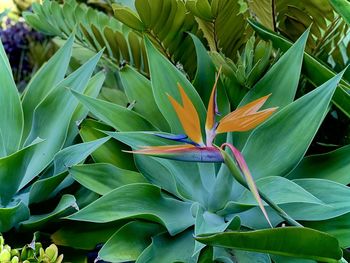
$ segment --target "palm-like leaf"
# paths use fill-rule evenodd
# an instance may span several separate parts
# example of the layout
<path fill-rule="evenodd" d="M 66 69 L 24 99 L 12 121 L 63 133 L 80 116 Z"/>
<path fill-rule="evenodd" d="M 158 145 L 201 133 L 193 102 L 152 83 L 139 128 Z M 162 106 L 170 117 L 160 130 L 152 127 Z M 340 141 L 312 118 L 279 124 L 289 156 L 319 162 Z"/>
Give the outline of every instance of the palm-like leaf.
<path fill-rule="evenodd" d="M 37 4 L 33 4 L 33 13 L 25 11 L 24 16 L 27 22 L 36 29 L 46 34 L 58 36 L 61 38 L 66 39 L 72 32 L 76 32 L 76 43 L 84 47 L 97 53 L 100 49 L 105 48 L 104 57 L 109 63 L 116 66 L 125 62 L 132 65 L 141 71 L 147 73 L 148 69 L 145 51 L 143 45 L 139 36 L 117 20 L 84 4 L 79 4 L 73 0 L 68 0 L 61 5 L 54 1 L 46 1 L 41 5 Z"/>

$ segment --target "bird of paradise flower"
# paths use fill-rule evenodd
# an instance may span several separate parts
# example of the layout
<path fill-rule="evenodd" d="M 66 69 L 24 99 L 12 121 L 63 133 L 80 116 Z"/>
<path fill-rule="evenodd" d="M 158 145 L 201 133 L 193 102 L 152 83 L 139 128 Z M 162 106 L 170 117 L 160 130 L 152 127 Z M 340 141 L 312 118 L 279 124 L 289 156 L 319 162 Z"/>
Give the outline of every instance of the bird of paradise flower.
<path fill-rule="evenodd" d="M 256 127 L 270 117 L 277 109 L 277 107 L 267 109 L 259 111 L 271 94 L 262 97 L 239 108 L 225 116 L 219 121 L 215 120 L 219 114 L 217 103 L 217 85 L 221 70 L 220 68 L 217 75 L 211 94 L 208 106 L 205 127 L 206 138 L 205 143 L 203 139 L 199 116 L 195 107 L 179 83 L 178 86 L 182 101 L 182 105 L 172 97 L 168 95 L 170 101 L 186 134 L 187 135 L 168 135 L 155 133 L 151 133 L 160 137 L 171 140 L 185 143 L 178 145 L 156 146 L 144 146 L 138 150 L 130 151 L 133 153 L 147 155 L 164 158 L 192 162 L 224 162 L 231 167 L 231 171 L 233 175 L 240 183 L 249 188 L 268 222 L 272 228 L 272 226 L 264 206 L 256 185 L 243 156 L 240 151 L 231 144 L 225 143 L 219 147 L 214 144 L 215 136 L 221 133 L 234 132 L 241 132 L 248 131 Z M 278 206 L 273 204 L 266 196 L 264 200 L 284 218 L 293 225 L 301 225 L 292 219 L 286 214 Z M 232 169 L 235 169 L 230 162 L 230 157 L 222 150 L 227 146 L 232 152 L 239 169 L 239 173 L 244 176 L 245 182 Z"/>

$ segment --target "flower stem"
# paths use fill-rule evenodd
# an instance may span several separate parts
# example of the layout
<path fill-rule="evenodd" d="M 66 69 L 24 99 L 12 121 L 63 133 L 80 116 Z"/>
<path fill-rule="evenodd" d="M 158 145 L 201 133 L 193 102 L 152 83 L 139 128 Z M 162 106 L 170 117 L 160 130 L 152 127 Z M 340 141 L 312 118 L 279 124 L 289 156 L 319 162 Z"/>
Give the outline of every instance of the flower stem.
<path fill-rule="evenodd" d="M 225 163 L 232 175 L 236 180 L 239 183 L 247 189 L 250 190 L 245 180 L 241 170 L 237 165 L 234 160 L 230 157 L 228 153 L 223 150 L 220 149 L 223 156 L 224 160 Z M 303 227 L 301 224 L 296 221 L 291 217 L 268 197 L 258 189 L 258 192 L 262 200 L 263 200 L 279 215 L 289 224 L 293 226 Z"/>

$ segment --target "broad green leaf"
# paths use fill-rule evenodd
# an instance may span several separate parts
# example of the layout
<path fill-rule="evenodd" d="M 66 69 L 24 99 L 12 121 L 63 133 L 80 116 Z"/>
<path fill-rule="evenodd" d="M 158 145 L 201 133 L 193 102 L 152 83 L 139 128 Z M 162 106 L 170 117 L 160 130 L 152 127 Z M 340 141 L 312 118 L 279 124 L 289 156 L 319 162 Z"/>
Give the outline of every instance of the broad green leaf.
<path fill-rule="evenodd" d="M 76 137 L 79 133 L 79 129 L 78 126 L 81 122 L 81 121 L 85 119 L 89 112 L 89 110 L 81 104 L 79 104 L 75 110 L 75 111 L 70 122 L 70 125 L 68 131 L 66 140 L 65 145 L 71 145 Z M 105 79 L 105 75 L 104 71 L 100 71 L 100 72 L 96 74 L 90 79 L 85 91 L 84 94 L 85 95 L 95 98 L 98 96 L 101 91 L 101 89 Z"/>
<path fill-rule="evenodd" d="M 0 181 L 2 182 L 0 185 L 0 200 L 2 205 L 8 204 L 11 200 L 13 196 L 17 191 L 24 176 L 28 167 L 28 163 L 32 156 L 38 148 L 43 141 L 39 140 L 30 145 L 13 154 L 6 157 L 0 158 Z"/>
<path fill-rule="evenodd" d="M 288 203 L 279 205 L 284 211 L 294 219 L 300 221 L 316 221 L 332 219 L 348 213 L 350 212 L 349 201 L 350 203 L 349 192 L 349 188 L 341 184 L 327 180 L 321 179 L 297 179 L 293 181 L 303 188 L 313 196 L 322 201 L 322 203 L 303 202 L 295 203 Z M 255 229 L 267 226 L 266 225 L 258 208 L 254 208 L 239 214 L 243 225 Z M 276 225 L 284 221 L 268 207 L 265 207 L 273 224 Z M 335 194 L 329 194 L 331 193 L 337 193 Z"/>
<path fill-rule="evenodd" d="M 121 169 L 111 164 L 103 163 L 97 163 L 95 164 L 88 164 L 84 165 L 74 166 L 69 170 L 70 175 L 78 182 L 82 185 L 91 190 L 101 195 L 103 195 L 121 186 L 136 183 L 146 183 L 146 181 L 142 175 L 136 172 L 127 170 Z"/>
<path fill-rule="evenodd" d="M 230 250 L 225 248 L 219 247 L 212 247 L 213 249 L 213 259 L 219 261 L 219 262 L 221 261 L 227 263 L 236 263 L 232 257 L 231 252 Z M 209 245 L 208 247 L 210 247 Z"/>
<path fill-rule="evenodd" d="M 66 219 L 90 222 L 103 223 L 128 218 L 140 218 L 145 219 L 159 223 L 165 226 L 171 235 L 175 235 L 194 224 L 194 220 L 190 211 L 190 203 L 183 202 L 164 196 L 159 188 L 153 185 L 139 183 L 122 186 L 106 194 L 96 201 L 87 206 Z"/>
<path fill-rule="evenodd" d="M 6 232 L 12 228 L 12 227 L 17 226 L 19 222 L 29 219 L 30 213 L 28 208 L 23 202 L 19 202 L 18 204 L 12 207 L 0 207 L 0 232 Z"/>
<path fill-rule="evenodd" d="M 296 203 L 305 203 L 324 204 L 321 200 L 311 194 L 294 182 L 282 177 L 276 176 L 274 177 L 266 177 L 256 181 L 256 184 L 260 191 L 269 197 L 273 202 L 277 204 Z M 246 190 L 241 195 L 237 200 L 237 202 L 241 202 L 245 204 L 252 204 L 256 202 L 250 191 Z"/>
<path fill-rule="evenodd" d="M 1 107 L 0 124 L 0 157 L 6 156 L 16 152 L 19 148 L 20 143 L 23 131 L 24 120 L 23 117 L 23 112 L 18 91 L 12 75 L 11 67 L 10 65 L 3 46 L 0 40 L 0 78 L 1 82 L 0 87 L 0 103 Z"/>
<path fill-rule="evenodd" d="M 24 186 L 39 174 L 53 159 L 55 154 L 63 147 L 67 134 L 71 118 L 78 104 L 78 102 L 67 88 L 68 87 L 78 92 L 83 92 L 97 64 L 102 53 L 100 52 L 92 58 L 64 80 L 46 96 L 44 100 L 36 107 L 33 118 L 33 123 L 31 131 L 25 143 L 26 146 L 31 143 L 35 138 L 39 137 L 45 140 L 38 148 L 32 156 L 25 175 L 21 183 L 20 188 Z"/>
<path fill-rule="evenodd" d="M 250 12 L 252 13 L 254 17 L 258 19 L 260 23 L 271 30 L 274 30 L 275 24 L 274 26 L 275 20 L 274 18 L 275 14 L 275 5 L 274 0 L 253 0 L 248 2 Z"/>
<path fill-rule="evenodd" d="M 126 223 L 123 221 L 117 221 L 106 224 L 98 224 L 82 222 L 69 222 L 69 224 L 65 225 L 57 231 L 51 235 L 52 241 L 57 245 L 69 247 L 77 249 L 91 250 L 95 249 L 96 245 L 106 242 L 119 228 Z"/>
<path fill-rule="evenodd" d="M 239 107 L 247 104 L 253 101 L 271 93 L 271 95 L 261 109 L 266 109 L 272 107 L 279 107 L 280 110 L 293 101 L 296 93 L 299 82 L 302 65 L 304 50 L 309 33 L 307 30 L 290 49 L 289 48 L 286 52 L 271 68 L 254 86 L 245 96 L 239 105 Z M 251 132 L 241 132 L 233 134 L 234 145 L 242 150 Z"/>
<path fill-rule="evenodd" d="M 209 192 L 211 192 L 215 181 L 215 170 L 213 164 L 202 164 L 187 162 L 176 161 L 139 155 L 134 156 L 136 164 L 139 170 L 149 181 L 181 198 L 188 200 L 197 201 L 203 204 L 208 202 L 207 197 Z M 117 133 L 105 132 L 109 135 L 118 140 L 119 140 L 135 149 L 144 146 L 155 146 L 168 145 L 169 141 L 154 135 L 143 132 L 115 132 Z"/>
<path fill-rule="evenodd" d="M 160 225 L 147 222 L 137 221 L 132 221 L 119 229 L 104 245 L 101 249 L 98 254 L 98 258 L 110 262 L 120 262 L 135 261 L 143 251 L 145 249 L 149 246 L 151 242 L 151 238 L 159 233 L 159 232 L 164 231 Z"/>
<path fill-rule="evenodd" d="M 209 263 L 213 262 L 213 248 L 211 247 L 205 247 L 201 252 L 200 254 L 197 262 L 200 263 Z M 224 263 L 234 263 L 229 261 L 228 261 Z"/>
<path fill-rule="evenodd" d="M 156 127 L 163 131 L 169 131 L 169 126 L 163 116 L 159 110 L 154 98 L 150 81 L 131 67 L 127 66 L 120 71 L 120 77 L 124 87 L 125 93 L 128 98 L 129 102 L 135 101 L 135 105 L 132 109 L 143 116 L 151 123 Z"/>
<path fill-rule="evenodd" d="M 218 216 L 217 214 L 209 212 L 210 211 L 204 211 L 204 209 L 200 208 L 199 208 L 197 212 L 195 226 L 195 235 L 197 236 L 201 234 L 211 233 L 218 232 L 224 232 L 231 222 L 231 220 L 227 221 L 226 221 L 224 217 Z M 205 246 L 206 245 L 201 243 L 197 242 L 196 241 L 193 254 L 196 254 L 200 252 Z"/>
<path fill-rule="evenodd" d="M 271 260 L 269 255 L 268 254 L 258 253 L 246 251 L 239 250 L 235 250 L 234 253 L 234 255 L 238 262 L 260 263 L 271 263 Z"/>
<path fill-rule="evenodd" d="M 197 240 L 209 245 L 252 251 L 295 257 L 300 258 L 313 259 L 325 262 L 336 262 L 342 258 L 342 252 L 337 239 L 325 233 L 314 230 L 313 229 L 297 227 L 281 227 L 279 228 L 243 232 L 231 232 L 203 235 L 196 237 Z"/>
<path fill-rule="evenodd" d="M 54 221 L 60 218 L 61 217 L 68 215 L 72 213 L 78 209 L 75 197 L 71 195 L 63 195 L 60 201 L 56 207 L 53 211 L 47 214 L 33 215 L 27 220 L 23 222 L 21 222 L 20 227 L 21 230 L 27 230 L 25 231 L 31 230 L 31 231 L 39 229 L 44 227 L 49 223 Z"/>
<path fill-rule="evenodd" d="M 202 43 L 199 38 L 192 34 L 190 34 L 194 44 L 196 50 L 197 60 L 197 69 L 195 77 L 193 81 L 193 85 L 196 89 L 205 105 L 208 105 L 211 93 L 213 87 L 215 82 L 216 74 L 218 74 L 218 71 L 215 66 L 205 47 Z M 229 101 L 226 92 L 220 78 L 217 85 L 217 96 L 218 106 L 219 112 L 223 115 L 230 113 L 230 108 Z"/>
<path fill-rule="evenodd" d="M 50 91 L 54 89 L 58 83 L 64 79 L 69 63 L 72 51 L 72 48 L 74 40 L 73 34 L 66 42 L 45 65 L 40 68 L 38 72 L 34 75 L 26 88 L 24 94 L 22 101 L 23 110 L 24 114 L 24 130 L 22 139 L 24 140 L 28 135 L 32 126 L 32 123 L 34 111 L 37 106 L 45 97 Z"/>
<path fill-rule="evenodd" d="M 323 201 L 314 196 L 310 193 L 297 184 L 285 178 L 277 176 L 272 177 L 267 177 L 257 180 L 256 184 L 259 190 L 267 196 L 276 204 L 280 205 L 283 204 L 298 203 L 296 204 L 304 203 L 317 204 L 324 205 Z M 217 212 L 219 215 L 223 215 L 228 214 L 235 213 L 246 210 L 252 207 L 258 205 L 255 199 L 249 190 L 244 190 L 241 195 L 237 197 L 235 201 L 229 201 L 226 205 L 223 210 Z"/>
<path fill-rule="evenodd" d="M 152 244 L 146 249 L 144 251 L 137 260 L 136 263 L 147 263 L 170 262 L 177 262 L 196 263 L 198 258 L 198 254 L 193 256 L 194 242 L 193 233 L 190 229 L 172 237 L 166 234 L 155 236 L 152 241 Z"/>
<path fill-rule="evenodd" d="M 316 155 L 305 157 L 293 171 L 286 176 L 290 179 L 312 178 L 316 178 L 325 179 L 337 182 L 346 185 L 350 184 L 350 146 L 348 145 L 331 152 L 323 154 Z"/>
<path fill-rule="evenodd" d="M 73 95 L 85 106 L 89 109 L 91 113 L 101 120 L 107 124 L 120 131 L 155 130 L 155 129 L 144 117 L 133 111 L 125 107 L 120 106 L 112 103 L 86 96 L 72 90 Z"/>
<path fill-rule="evenodd" d="M 310 260 L 302 259 L 292 258 L 284 256 L 276 255 L 271 255 L 271 259 L 272 258 L 274 263 L 318 263 L 314 260 Z"/>
<path fill-rule="evenodd" d="M 198 38 L 195 35 L 191 34 L 190 35 L 192 38 L 194 45 L 196 49 L 197 63 L 197 69 L 195 77 L 193 81 L 193 85 L 196 89 L 201 97 L 206 106 L 208 105 L 211 92 L 213 86 L 215 81 L 215 77 L 216 69 L 215 64 L 213 63 L 204 46 Z M 218 88 L 218 93 L 220 90 Z M 219 107 L 221 102 L 220 100 Z"/>
<path fill-rule="evenodd" d="M 53 161 L 54 169 L 54 175 L 61 173 L 65 171 L 72 166 L 78 164 L 86 159 L 89 155 L 106 142 L 111 138 L 109 137 L 103 137 L 105 138 L 98 139 L 94 141 L 81 143 L 79 144 L 75 144 L 64 149 L 58 152 L 55 156 Z"/>
<path fill-rule="evenodd" d="M 129 102 L 127 97 L 124 91 L 120 90 L 121 89 L 113 88 L 103 87 L 100 93 L 97 98 L 121 106 L 125 107 L 127 106 Z M 112 77 L 107 75 L 106 82 L 106 86 L 110 86 L 112 87 L 117 86 L 117 87 L 121 86 L 121 84 L 115 83 L 110 80 Z M 113 78 L 115 78 L 114 74 L 113 76 L 112 74 Z M 133 107 L 133 110 L 135 110 L 135 107 Z M 113 83 L 107 83 L 109 82 L 107 81 L 111 82 Z"/>
<path fill-rule="evenodd" d="M 330 101 L 343 74 L 339 74 L 328 81 L 321 86 L 305 95 L 282 109 L 253 131 L 248 139 L 246 144 L 242 151 L 253 176 L 256 179 L 268 176 L 284 176 L 294 168 L 303 157 L 318 129 L 327 111 Z"/>
<path fill-rule="evenodd" d="M 329 0 L 329 1 L 338 14 L 342 16 L 342 17 L 349 26 L 350 26 L 350 5 L 349 1 L 345 0 Z"/>
<path fill-rule="evenodd" d="M 53 163 L 54 165 L 54 170 L 53 175 L 49 177 L 45 177 L 38 180 L 31 186 L 30 191 L 30 203 L 37 203 L 45 200 L 53 196 L 53 195 L 57 189 L 66 178 L 68 174 L 66 172 L 71 166 L 76 165 L 85 160 L 89 155 L 103 144 L 111 138 L 109 137 L 104 137 L 104 138 L 89 142 L 85 143 L 76 144 L 72 146 L 66 148 L 62 150 L 55 155 Z"/>
<path fill-rule="evenodd" d="M 30 204 L 34 203 L 38 203 L 46 200 L 53 196 L 52 195 L 54 191 L 63 181 L 68 175 L 67 171 L 62 173 L 46 178 L 37 180 L 35 183 L 33 183 L 30 189 L 29 196 L 29 202 Z"/>
<path fill-rule="evenodd" d="M 318 61 L 309 54 L 305 53 L 304 56 L 303 67 L 303 71 L 311 82 L 315 85 L 320 85 L 337 74 Z M 253 21 L 248 21 L 253 28 L 263 39 L 272 41 L 273 46 L 277 49 L 282 49 L 280 50 L 285 51 L 292 46 L 292 43 L 279 35 L 265 28 L 257 23 Z M 350 87 L 348 83 L 344 81 L 341 81 L 342 86 L 337 88 L 333 97 L 332 102 L 345 114 L 350 118 L 350 94 L 346 90 L 350 90 Z"/>
<path fill-rule="evenodd" d="M 100 195 L 88 189 L 83 186 L 80 186 L 74 194 L 76 201 L 77 204 L 80 209 L 88 205 L 97 200 L 100 196 Z M 71 178 L 70 176 L 69 178 Z"/>
<path fill-rule="evenodd" d="M 180 94 L 177 86 L 178 82 L 182 86 L 198 112 L 201 123 L 205 123 L 205 117 L 206 111 L 203 103 L 197 92 L 187 78 L 167 59 L 155 48 L 147 38 L 145 38 L 145 44 L 147 52 L 150 69 L 151 80 L 153 93 L 158 107 L 170 125 L 172 133 L 179 134 L 183 134 L 184 132 L 180 122 L 166 94 L 168 94 L 178 101 L 181 102 Z"/>
<path fill-rule="evenodd" d="M 303 225 L 307 227 L 315 229 L 320 231 L 325 232 L 337 238 L 340 244 L 340 246 L 346 248 L 350 246 L 350 238 L 348 230 L 349 230 L 350 226 L 350 213 L 348 213 L 341 216 L 334 218 L 326 220 L 320 221 L 306 221 L 302 222 Z"/>
<path fill-rule="evenodd" d="M 336 217 L 350 212 L 350 205 L 349 207 L 350 198 L 349 194 L 350 192 L 350 188 L 341 184 L 327 180 L 321 179 L 297 179 L 293 181 L 324 203 L 324 205 L 316 204 L 301 204 L 303 203 L 295 204 L 290 204 L 281 207 L 294 218 L 300 220 L 323 220 Z M 337 193 L 335 194 L 329 194 L 331 193 Z"/>
<path fill-rule="evenodd" d="M 116 166 L 124 169 L 135 170 L 135 165 L 131 154 L 122 152 L 126 150 L 130 150 L 130 148 L 124 144 L 114 139 L 111 139 L 104 144 L 99 148 L 91 154 L 92 157 L 96 163 L 110 163 Z M 106 136 L 106 134 L 100 131 L 112 130 L 109 126 L 99 122 L 89 119 L 85 119 L 81 125 L 79 132 L 81 137 L 84 142 L 93 141 L 97 139 L 102 138 Z"/>
<path fill-rule="evenodd" d="M 115 17 L 120 21 L 129 27 L 138 31 L 143 31 L 145 28 L 144 24 L 142 22 L 137 16 L 130 8 L 121 6 L 122 5 L 116 4 L 114 4 L 112 5 Z"/>

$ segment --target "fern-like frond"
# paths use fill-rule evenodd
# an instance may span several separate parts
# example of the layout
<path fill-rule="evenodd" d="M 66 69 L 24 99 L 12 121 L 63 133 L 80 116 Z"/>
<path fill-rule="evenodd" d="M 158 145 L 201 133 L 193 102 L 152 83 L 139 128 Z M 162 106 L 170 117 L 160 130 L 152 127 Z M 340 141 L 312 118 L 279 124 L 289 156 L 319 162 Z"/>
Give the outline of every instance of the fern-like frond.
<path fill-rule="evenodd" d="M 224 53 L 223 54 L 227 57 L 235 61 L 237 55 L 237 51 L 243 46 L 251 35 L 252 32 L 248 26 L 246 19 L 247 13 L 247 5 L 243 0 L 239 1 L 235 0 L 214 0 L 210 1 L 206 0 L 187 0 L 186 6 L 195 16 L 199 26 L 208 42 L 211 51 Z"/>
<path fill-rule="evenodd" d="M 77 44 L 85 47 L 95 52 L 105 48 L 104 55 L 105 59 L 114 65 L 118 65 L 125 62 L 132 65 L 143 72 L 148 72 L 146 53 L 143 45 L 142 38 L 134 32 L 114 18 L 109 16 L 104 13 L 90 7 L 84 4 L 79 4 L 73 0 L 67 0 L 61 5 L 54 1 L 45 0 L 42 5 L 36 4 L 33 5 L 33 12 L 26 12 L 24 15 L 27 22 L 29 24 L 37 30 L 49 35 L 53 35 L 65 39 L 75 30 Z"/>
<path fill-rule="evenodd" d="M 117 4 L 113 5 L 115 16 L 118 20 L 130 27 L 141 34 L 147 35 L 163 54 L 167 56 L 169 60 L 175 64 L 180 62 L 189 75 L 193 77 L 196 67 L 196 58 L 194 46 L 191 38 L 188 33 L 192 33 L 200 37 L 201 35 L 196 21 L 194 15 L 187 10 L 183 1 L 179 0 L 136 0 L 135 5 L 136 11 L 124 6 Z"/>

